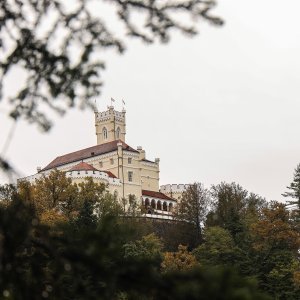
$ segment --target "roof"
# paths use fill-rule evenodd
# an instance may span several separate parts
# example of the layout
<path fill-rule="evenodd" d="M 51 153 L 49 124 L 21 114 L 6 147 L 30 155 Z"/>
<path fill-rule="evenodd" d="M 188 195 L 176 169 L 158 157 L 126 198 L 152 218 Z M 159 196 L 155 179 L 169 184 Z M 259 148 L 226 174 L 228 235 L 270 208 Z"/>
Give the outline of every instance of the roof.
<path fill-rule="evenodd" d="M 95 168 L 91 165 L 87 163 L 83 162 L 80 163 L 71 168 L 69 171 L 89 171 L 89 170 L 93 171 L 97 171 L 99 170 Z"/>
<path fill-rule="evenodd" d="M 117 145 L 118 143 L 122 143 L 122 148 L 127 151 L 139 153 L 138 151 L 128 145 L 124 142 L 120 140 L 117 140 L 103 144 L 98 145 L 67 154 L 60 156 L 57 157 L 45 167 L 42 171 L 48 170 L 54 168 L 70 163 L 78 161 L 89 158 L 94 156 L 101 155 L 107 153 L 112 152 L 117 150 Z"/>
<path fill-rule="evenodd" d="M 142 160 L 142 161 L 150 163 L 155 163 L 155 162 L 145 159 Z"/>
<path fill-rule="evenodd" d="M 95 168 L 91 165 L 85 162 L 81 162 L 73 167 L 69 170 L 68 171 L 100 171 L 106 173 L 109 177 L 113 178 L 117 178 L 112 172 L 108 171 L 100 170 Z"/>
<path fill-rule="evenodd" d="M 100 171 L 103 172 L 107 173 L 109 177 L 113 178 L 117 178 L 117 176 L 115 176 L 112 172 L 108 171 L 102 171 L 104 170 Z"/>
<path fill-rule="evenodd" d="M 168 200 L 171 200 L 176 201 L 172 198 L 171 198 L 164 194 L 160 192 L 151 191 L 147 190 L 142 190 L 142 194 L 143 196 L 147 196 L 156 198 Z"/>

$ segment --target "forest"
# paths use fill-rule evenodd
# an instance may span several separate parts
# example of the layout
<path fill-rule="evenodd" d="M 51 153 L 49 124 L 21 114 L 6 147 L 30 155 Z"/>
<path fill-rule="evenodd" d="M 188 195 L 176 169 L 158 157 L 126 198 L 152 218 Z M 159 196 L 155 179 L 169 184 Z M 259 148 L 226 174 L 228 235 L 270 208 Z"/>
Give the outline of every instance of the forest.
<path fill-rule="evenodd" d="M 0 299 L 300 299 L 300 273 L 299 250 L 300 241 L 299 218 L 300 165 L 297 165 L 293 180 L 284 196 L 292 198 L 292 203 L 267 202 L 264 198 L 249 192 L 237 183 L 222 182 L 207 189 L 201 183 L 193 183 L 184 193 L 174 212 L 174 220 L 160 221 L 143 217 L 144 207 L 140 206 L 138 199 L 131 195 L 120 204 L 116 196 L 108 193 L 105 185 L 96 183 L 90 178 L 79 184 L 75 184 L 60 171 L 52 171 L 48 177 L 43 177 L 32 183 L 20 180 L 17 185 L 6 184 L 0 187 Z"/>

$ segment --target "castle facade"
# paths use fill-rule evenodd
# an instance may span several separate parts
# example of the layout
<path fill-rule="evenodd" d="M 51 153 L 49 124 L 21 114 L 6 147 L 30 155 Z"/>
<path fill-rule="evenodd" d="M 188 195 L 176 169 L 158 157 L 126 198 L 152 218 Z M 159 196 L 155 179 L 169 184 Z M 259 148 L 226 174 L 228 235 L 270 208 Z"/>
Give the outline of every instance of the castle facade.
<path fill-rule="evenodd" d="M 134 148 L 128 145 L 125 140 L 126 132 L 126 110 L 116 111 L 112 105 L 105 111 L 101 112 L 95 111 L 95 128 L 97 140 L 97 145 L 84 149 L 58 156 L 43 168 L 38 169 L 38 173 L 24 178 L 32 182 L 44 175 L 47 176 L 52 170 L 56 169 L 66 173 L 67 177 L 71 178 L 74 183 L 82 182 L 86 177 L 92 177 L 95 182 L 106 184 L 108 191 L 116 195 L 119 200 L 128 199 L 130 195 L 134 195 L 144 209 L 146 216 L 154 218 L 172 218 L 172 212 L 177 202 L 178 197 L 173 197 L 166 185 L 163 189 L 165 193 L 160 191 L 159 184 L 159 157 L 153 161 L 146 159 L 146 151 L 140 147 Z"/>

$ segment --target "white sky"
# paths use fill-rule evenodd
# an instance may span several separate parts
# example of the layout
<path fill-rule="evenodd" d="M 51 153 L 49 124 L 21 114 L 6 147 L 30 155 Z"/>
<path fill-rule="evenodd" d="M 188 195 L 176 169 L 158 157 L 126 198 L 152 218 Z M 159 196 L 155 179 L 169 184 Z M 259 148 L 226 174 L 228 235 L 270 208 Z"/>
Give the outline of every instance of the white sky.
<path fill-rule="evenodd" d="M 141 145 L 146 151 L 147 159 L 161 158 L 160 184 L 202 182 L 208 187 L 212 184 L 235 181 L 247 189 L 267 198 L 281 200 L 286 185 L 291 182 L 294 168 L 300 161 L 300 33 L 300 0 L 222 0 L 214 12 L 226 20 L 225 27 L 217 28 L 200 23 L 200 34 L 192 39 L 176 35 L 168 45 L 146 46 L 136 41 L 129 41 L 127 52 L 122 57 L 111 53 L 106 60 L 108 70 L 102 75 L 105 82 L 102 96 L 98 100 L 99 110 L 105 109 L 111 97 L 119 100 L 115 107 L 121 108 L 121 99 L 126 100 L 127 120 L 127 143 L 134 147 Z M 55 125 L 49 134 L 41 134 L 35 126 L 22 122 L 18 124 L 16 132 L 6 155 L 25 176 L 35 173 L 37 166 L 44 166 L 57 156 L 95 145 L 94 117 L 92 112 L 72 110 L 64 118 L 56 118 Z M 0 152 L 12 123 L 3 113 L 6 109 L 0 101 Z M 10 90 L 19 83 L 15 77 L 9 84 Z"/>

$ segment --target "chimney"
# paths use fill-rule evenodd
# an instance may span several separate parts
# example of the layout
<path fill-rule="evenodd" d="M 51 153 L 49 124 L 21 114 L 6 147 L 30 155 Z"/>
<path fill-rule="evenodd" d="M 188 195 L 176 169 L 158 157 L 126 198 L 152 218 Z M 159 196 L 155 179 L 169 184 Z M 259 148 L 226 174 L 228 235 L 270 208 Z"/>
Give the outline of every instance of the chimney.
<path fill-rule="evenodd" d="M 144 151 L 141 146 L 138 146 L 137 149 L 139 153 L 139 160 L 144 160 L 146 155 L 145 153 L 145 149 Z"/>
<path fill-rule="evenodd" d="M 38 173 L 41 172 L 41 167 L 37 167 L 37 171 Z"/>
<path fill-rule="evenodd" d="M 160 158 L 155 158 L 155 163 L 158 164 L 159 164 L 160 160 Z"/>

